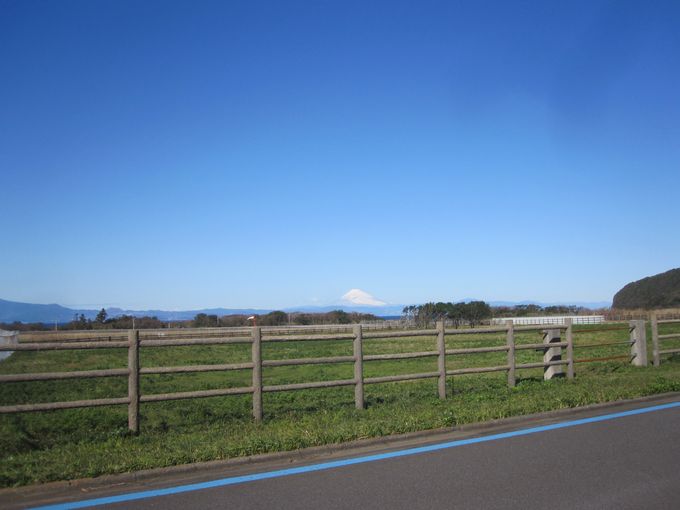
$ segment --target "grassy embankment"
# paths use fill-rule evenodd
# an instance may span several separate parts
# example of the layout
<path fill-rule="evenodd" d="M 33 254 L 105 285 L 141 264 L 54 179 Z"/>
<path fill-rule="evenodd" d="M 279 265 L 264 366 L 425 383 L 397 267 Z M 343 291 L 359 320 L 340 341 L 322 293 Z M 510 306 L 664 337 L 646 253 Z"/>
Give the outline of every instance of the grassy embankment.
<path fill-rule="evenodd" d="M 256 425 L 251 418 L 251 399 L 249 395 L 142 404 L 141 434 L 136 437 L 128 435 L 126 406 L 120 406 L 0 416 L 0 487 L 82 477 L 294 449 L 372 437 L 430 429 L 670 391 L 680 391 L 680 357 L 665 358 L 660 368 L 633 368 L 625 360 L 576 364 L 576 380 L 542 381 L 542 369 L 518 371 L 519 380 L 516 389 L 507 388 L 505 373 L 458 376 L 449 380 L 449 398 L 443 402 L 437 398 L 436 380 L 429 380 L 366 386 L 366 411 L 354 410 L 352 387 L 264 394 L 264 422 Z M 126 378 L 118 378 L 3 384 L 0 405 L 127 396 Z M 93 350 L 87 351 L 18 352 L 0 364 L 0 373 L 83 370 L 124 367 L 127 359 L 125 350 Z M 142 348 L 141 366 L 170 366 L 248 361 L 250 354 L 248 345 Z M 250 370 L 232 372 L 142 376 L 142 393 L 158 393 L 250 385 Z M 265 385 L 321 380 L 353 378 L 352 363 L 346 364 L 264 368 Z M 263 344 L 263 358 L 270 359 L 351 355 L 351 340 Z M 588 333 L 590 326 L 575 327 L 576 359 L 628 353 L 626 346 L 579 349 L 579 344 L 627 339 L 627 331 Z M 365 377 L 436 370 L 436 358 L 410 360 L 365 362 Z M 435 338 L 365 340 L 364 354 L 435 350 Z M 505 352 L 447 357 L 448 368 L 505 365 Z M 447 348 L 500 345 L 506 341 L 501 333 L 470 336 L 447 337 Z M 518 363 L 541 361 L 541 352 L 517 351 Z M 536 331 L 517 334 L 517 343 L 537 343 L 542 338 Z M 680 325 L 666 326 L 663 332 L 680 332 Z M 666 341 L 664 347 L 680 346 L 680 342 Z"/>

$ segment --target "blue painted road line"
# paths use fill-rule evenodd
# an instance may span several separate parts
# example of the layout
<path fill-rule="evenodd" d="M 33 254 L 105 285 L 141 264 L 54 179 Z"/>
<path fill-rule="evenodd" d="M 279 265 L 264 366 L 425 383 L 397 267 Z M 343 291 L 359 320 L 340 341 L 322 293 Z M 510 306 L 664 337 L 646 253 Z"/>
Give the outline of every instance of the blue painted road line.
<path fill-rule="evenodd" d="M 403 457 L 479 443 L 509 438 L 610 420 L 679 407 L 680 402 L 671 403 L 580 419 L 485 436 L 447 442 L 372 455 L 278 470 L 224 478 L 207 482 L 197 483 L 159 489 L 129 493 L 120 495 L 38 507 L 33 510 L 57 510 L 74 509 L 132 501 L 207 489 L 299 474 L 325 470 L 388 459 Z"/>

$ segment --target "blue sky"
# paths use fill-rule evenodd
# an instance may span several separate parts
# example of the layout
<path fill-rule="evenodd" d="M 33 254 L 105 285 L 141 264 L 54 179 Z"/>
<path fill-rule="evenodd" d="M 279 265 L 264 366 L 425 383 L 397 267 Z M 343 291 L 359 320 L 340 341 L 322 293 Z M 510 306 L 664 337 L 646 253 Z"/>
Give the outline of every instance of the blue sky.
<path fill-rule="evenodd" d="M 391 304 L 474 297 L 489 300 L 606 301 L 626 282 L 679 266 L 680 165 L 680 4 L 676 2 L 585 1 L 561 2 L 156 2 L 90 1 L 38 2 L 0 0 L 0 157 L 3 247 L 0 253 L 0 297 L 20 301 L 137 308 L 274 307 L 333 303 L 350 288 L 360 288 Z"/>

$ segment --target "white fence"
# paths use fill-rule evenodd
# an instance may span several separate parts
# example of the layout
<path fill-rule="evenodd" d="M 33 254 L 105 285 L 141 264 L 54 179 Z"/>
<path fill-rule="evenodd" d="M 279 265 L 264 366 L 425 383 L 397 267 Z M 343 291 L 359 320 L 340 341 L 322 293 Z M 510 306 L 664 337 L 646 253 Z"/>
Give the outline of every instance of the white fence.
<path fill-rule="evenodd" d="M 565 325 L 565 319 L 571 319 L 573 324 L 599 324 L 605 322 L 605 317 L 602 315 L 591 315 L 589 316 L 555 316 L 533 317 L 518 317 L 496 318 L 492 319 L 492 324 L 500 325 L 506 323 L 506 321 L 512 321 L 514 325 Z"/>

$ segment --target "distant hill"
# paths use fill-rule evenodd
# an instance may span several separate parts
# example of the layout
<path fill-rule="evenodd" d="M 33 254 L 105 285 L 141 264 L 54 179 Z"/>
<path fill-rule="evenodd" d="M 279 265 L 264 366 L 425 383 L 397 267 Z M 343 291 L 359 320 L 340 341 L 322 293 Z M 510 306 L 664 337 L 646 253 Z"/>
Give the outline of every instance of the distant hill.
<path fill-rule="evenodd" d="M 67 308 L 57 304 L 32 304 L 9 301 L 0 299 L 0 322 L 12 322 L 16 321 L 28 323 L 29 322 L 40 322 L 51 323 L 56 322 L 61 323 L 73 320 L 75 314 L 82 312 Z"/>
<path fill-rule="evenodd" d="M 99 310 L 79 309 L 72 309 L 56 304 L 35 304 L 9 301 L 0 299 L 0 322 L 10 323 L 16 321 L 27 323 L 37 322 L 50 323 L 65 323 L 73 320 L 75 316 L 82 314 L 88 319 L 94 319 Z M 162 321 L 179 320 L 190 320 L 200 313 L 221 315 L 244 314 L 242 315 L 265 314 L 273 310 L 247 309 L 229 309 L 221 308 L 179 311 L 149 310 L 125 310 L 118 308 L 107 308 L 107 313 L 111 318 L 123 315 L 129 315 L 138 317 L 149 316 L 155 316 Z"/>
<path fill-rule="evenodd" d="M 266 309 L 254 309 L 250 308 L 240 309 L 215 308 L 194 310 L 168 311 L 155 309 L 147 310 L 126 310 L 118 308 L 106 308 L 107 314 L 111 317 L 118 317 L 124 315 L 139 317 L 156 317 L 162 321 L 173 321 L 190 320 L 200 313 L 211 315 L 223 316 L 228 315 L 259 315 L 269 313 L 274 310 Z"/>
<path fill-rule="evenodd" d="M 613 307 L 623 309 L 632 309 L 643 308 L 643 309 L 680 307 L 680 268 L 676 268 L 663 273 L 648 277 L 642 279 L 625 285 L 621 290 L 616 293 L 613 299 Z"/>

